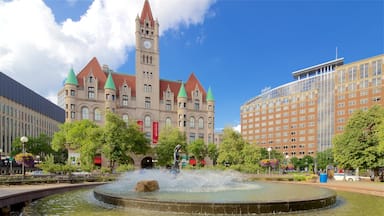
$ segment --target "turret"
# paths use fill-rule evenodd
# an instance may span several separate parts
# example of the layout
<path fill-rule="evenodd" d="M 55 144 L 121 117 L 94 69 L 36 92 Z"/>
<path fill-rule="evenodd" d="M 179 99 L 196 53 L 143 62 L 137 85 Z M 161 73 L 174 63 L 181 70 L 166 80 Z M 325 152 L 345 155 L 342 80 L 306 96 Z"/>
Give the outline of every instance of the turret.
<path fill-rule="evenodd" d="M 186 117 L 187 111 L 187 94 L 183 83 L 181 83 L 180 89 L 177 97 L 177 101 L 178 107 L 177 106 L 178 122 L 178 126 L 181 131 L 185 132 L 187 123 L 187 115 Z"/>
<path fill-rule="evenodd" d="M 71 68 L 68 74 L 64 85 L 65 93 L 65 121 L 67 122 L 71 122 L 76 119 L 76 103 L 77 91 L 78 81 L 76 76 L 72 67 Z"/>
<path fill-rule="evenodd" d="M 110 72 L 104 86 L 105 100 L 105 110 L 108 111 L 115 112 L 116 104 L 115 99 L 116 101 L 116 88 L 114 82 L 112 78 L 112 74 Z"/>
<path fill-rule="evenodd" d="M 211 87 L 209 87 L 206 98 L 207 104 L 208 118 L 207 122 L 208 132 L 208 143 L 212 143 L 214 142 L 213 138 L 214 132 L 214 122 L 215 110 L 214 112 L 215 107 L 214 104 L 215 106 L 214 98 L 212 92 Z"/>

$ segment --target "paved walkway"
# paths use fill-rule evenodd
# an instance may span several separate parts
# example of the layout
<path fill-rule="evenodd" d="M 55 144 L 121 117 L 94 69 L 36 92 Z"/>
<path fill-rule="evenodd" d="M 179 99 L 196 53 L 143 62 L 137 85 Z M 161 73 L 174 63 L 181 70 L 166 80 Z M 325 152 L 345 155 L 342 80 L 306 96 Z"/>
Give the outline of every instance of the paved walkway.
<path fill-rule="evenodd" d="M 296 182 L 294 183 L 301 184 L 305 184 L 328 188 L 333 189 L 337 191 L 344 191 L 360 193 L 378 196 L 384 197 L 384 182 L 379 182 L 361 181 L 357 182 L 339 181 L 330 180 L 325 183 L 321 183 L 317 182 L 316 183 L 302 182 Z"/>

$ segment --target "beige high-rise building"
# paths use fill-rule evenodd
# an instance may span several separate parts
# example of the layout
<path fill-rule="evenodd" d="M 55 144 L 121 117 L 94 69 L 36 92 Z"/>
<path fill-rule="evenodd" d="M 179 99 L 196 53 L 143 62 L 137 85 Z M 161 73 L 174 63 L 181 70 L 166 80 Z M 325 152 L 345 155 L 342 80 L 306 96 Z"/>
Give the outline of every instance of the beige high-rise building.
<path fill-rule="evenodd" d="M 212 92 L 210 88 L 206 92 L 193 72 L 186 82 L 165 80 L 160 79 L 160 69 L 159 64 L 160 60 L 159 41 L 159 22 L 153 18 L 149 2 L 145 0 L 141 15 L 136 17 L 136 73 L 132 75 L 114 72 L 105 65 L 101 66 L 95 57 L 76 75 L 73 69 L 70 70 L 64 86 L 58 94 L 60 104 L 65 110 L 65 118 L 67 123 L 75 120 L 90 119 L 101 125 L 104 123 L 104 114 L 109 110 L 121 116 L 124 121 L 128 122 L 132 121 L 137 122 L 150 140 L 152 145 L 157 145 L 160 131 L 166 126 L 176 127 L 186 134 L 188 142 L 198 139 L 203 139 L 206 144 L 213 143 L 214 130 L 215 104 Z"/>
<path fill-rule="evenodd" d="M 332 147 L 332 138 L 334 134 L 343 132 L 344 126 L 353 112 L 358 109 L 367 109 L 375 104 L 384 105 L 383 99 L 384 95 L 383 83 L 384 55 L 380 55 L 347 64 L 344 64 L 344 59 L 340 58 L 293 72 L 294 81 L 271 89 L 266 89 L 262 93 L 243 104 L 240 109 L 241 117 L 241 133 L 244 139 L 251 143 L 259 145 L 265 148 L 271 148 L 281 152 L 286 155 L 300 158 L 306 155 L 315 156 L 316 152 L 320 152 Z"/>

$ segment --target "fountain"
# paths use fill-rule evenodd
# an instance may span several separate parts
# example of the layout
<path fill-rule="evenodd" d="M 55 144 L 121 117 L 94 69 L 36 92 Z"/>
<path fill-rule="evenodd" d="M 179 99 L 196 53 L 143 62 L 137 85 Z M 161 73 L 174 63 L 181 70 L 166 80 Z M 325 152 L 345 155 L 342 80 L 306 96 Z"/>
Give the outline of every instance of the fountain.
<path fill-rule="evenodd" d="M 313 187 L 306 185 L 265 182 L 245 182 L 242 174 L 232 171 L 187 170 L 182 171 L 177 175 L 169 173 L 169 170 L 142 170 L 129 172 L 120 178 L 118 181 L 95 188 L 93 192 L 96 199 L 106 203 L 129 208 L 135 208 L 149 210 L 185 213 L 212 214 L 250 214 L 273 213 L 299 211 L 324 208 L 336 204 L 336 193 L 329 189 Z M 154 192 L 136 192 L 135 187 L 136 183 L 144 180 L 155 180 L 158 182 L 160 189 Z"/>

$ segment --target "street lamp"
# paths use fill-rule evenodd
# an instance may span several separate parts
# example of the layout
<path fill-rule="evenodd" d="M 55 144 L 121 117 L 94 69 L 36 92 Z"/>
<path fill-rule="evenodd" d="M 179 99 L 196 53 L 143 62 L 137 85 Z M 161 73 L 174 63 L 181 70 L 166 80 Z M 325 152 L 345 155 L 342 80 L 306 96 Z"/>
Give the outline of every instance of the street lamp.
<path fill-rule="evenodd" d="M 25 167 L 24 163 L 25 149 L 25 143 L 28 142 L 28 137 L 24 136 L 23 135 L 20 139 L 20 140 L 22 143 L 22 153 L 23 151 L 22 159 L 23 159 L 22 163 L 22 167 L 23 179 L 25 175 Z"/>
<path fill-rule="evenodd" d="M 272 148 L 270 147 L 267 149 L 269 158 L 269 164 L 270 162 L 271 157 L 270 159 L 270 153 L 272 150 Z M 269 165 L 269 176 L 271 172 L 271 165 Z"/>

